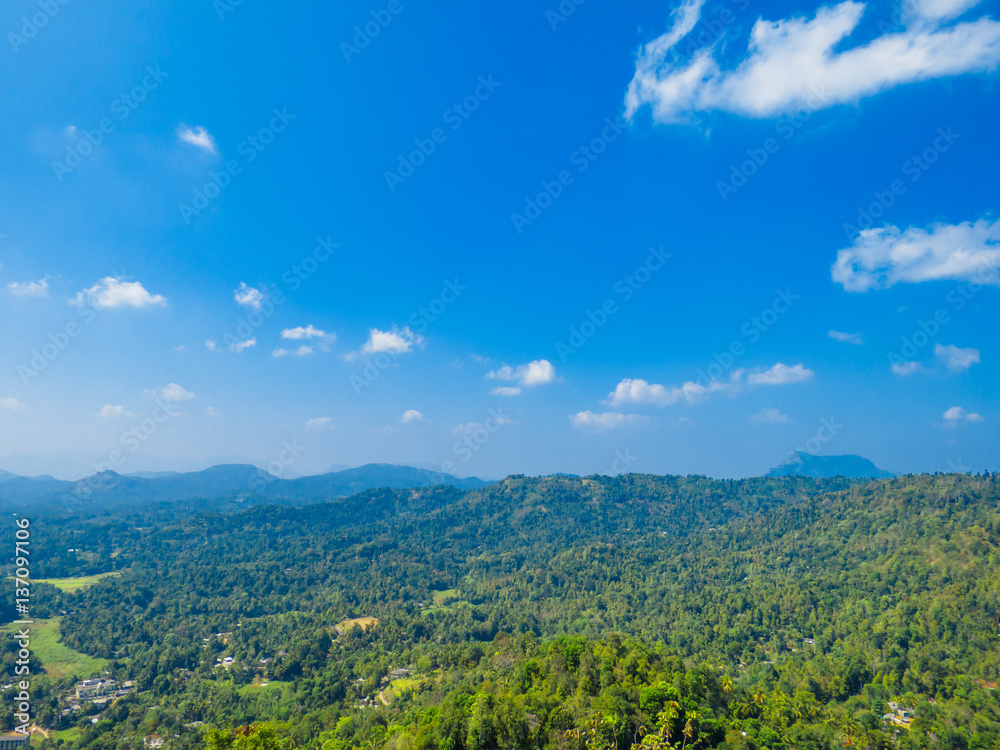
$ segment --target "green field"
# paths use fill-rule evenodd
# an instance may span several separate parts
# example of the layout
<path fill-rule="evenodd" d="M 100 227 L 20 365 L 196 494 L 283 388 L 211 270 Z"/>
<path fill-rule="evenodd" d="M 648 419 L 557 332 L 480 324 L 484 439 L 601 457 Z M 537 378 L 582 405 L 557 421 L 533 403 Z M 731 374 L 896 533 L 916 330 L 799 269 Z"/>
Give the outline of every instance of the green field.
<path fill-rule="evenodd" d="M 62 677 L 75 675 L 82 679 L 103 671 L 107 666 L 107 660 L 90 657 L 67 647 L 61 642 L 60 617 L 46 620 L 36 620 L 30 627 L 31 640 L 30 649 L 42 663 L 47 673 L 54 677 Z M 10 624 L 0 628 L 0 632 L 9 633 L 17 630 L 17 626 Z"/>
<path fill-rule="evenodd" d="M 284 681 L 270 680 L 267 685 L 254 684 L 242 686 L 238 690 L 239 694 L 244 696 L 257 693 L 261 691 L 274 690 L 282 690 L 285 686 L 293 684 L 290 682 Z"/>
<path fill-rule="evenodd" d="M 80 737 L 83 731 L 78 727 L 73 727 L 63 730 L 49 730 L 49 738 L 56 740 L 61 740 L 68 743 L 75 743 Z"/>
<path fill-rule="evenodd" d="M 47 583 L 52 585 L 65 592 L 73 592 L 90 587 L 97 583 L 102 579 L 115 576 L 120 575 L 120 571 L 103 573 L 92 576 L 70 578 L 33 579 L 33 583 Z"/>
<path fill-rule="evenodd" d="M 433 591 L 433 603 L 435 607 L 445 606 L 450 600 L 459 599 L 460 597 L 460 591 L 457 589 L 446 589 L 448 590 L 437 591 Z"/>

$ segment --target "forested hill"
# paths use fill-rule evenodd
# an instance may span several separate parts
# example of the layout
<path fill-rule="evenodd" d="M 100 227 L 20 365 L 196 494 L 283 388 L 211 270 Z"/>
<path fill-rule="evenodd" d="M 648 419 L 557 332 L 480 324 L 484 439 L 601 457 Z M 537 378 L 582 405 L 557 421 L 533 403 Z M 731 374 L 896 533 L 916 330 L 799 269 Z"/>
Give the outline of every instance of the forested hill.
<path fill-rule="evenodd" d="M 999 671 L 1000 491 L 996 477 L 920 476 L 870 482 L 802 477 L 734 481 L 633 475 L 614 478 L 516 477 L 470 492 L 447 487 L 371 491 L 343 500 L 300 508 L 261 507 L 231 515 L 203 515 L 138 527 L 125 521 L 38 524 L 33 563 L 38 578 L 118 573 L 74 594 L 38 585 L 38 606 L 60 614 L 65 645 L 108 661 L 116 678 L 137 680 L 138 691 L 99 711 L 99 722 L 58 713 L 66 705 L 51 697 L 38 714 L 42 726 L 80 726 L 78 745 L 97 748 L 134 748 L 137 735 L 166 734 L 177 749 L 200 745 L 204 727 L 270 722 L 263 735 L 325 750 L 353 747 L 476 750 L 507 748 L 751 747 L 755 748 L 914 747 L 1000 747 L 1000 712 L 995 689 Z"/>

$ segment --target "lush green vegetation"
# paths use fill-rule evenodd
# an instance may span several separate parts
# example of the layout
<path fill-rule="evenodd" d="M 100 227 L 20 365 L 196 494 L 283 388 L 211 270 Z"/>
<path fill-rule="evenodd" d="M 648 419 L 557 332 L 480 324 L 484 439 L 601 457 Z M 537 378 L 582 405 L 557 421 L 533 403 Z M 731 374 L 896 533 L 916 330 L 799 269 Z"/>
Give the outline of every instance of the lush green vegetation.
<path fill-rule="evenodd" d="M 63 646 L 106 661 L 115 678 L 136 680 L 138 690 L 102 709 L 62 713 L 72 678 L 53 673 L 35 685 L 39 724 L 59 730 L 47 743 L 104 749 L 141 747 L 141 738 L 157 732 L 174 748 L 378 748 L 428 750 L 695 748 L 1000 748 L 1000 602 L 1000 487 L 995 477 L 921 476 L 865 483 L 795 477 L 736 481 L 630 475 L 616 478 L 512 478 L 482 489 L 375 490 L 344 500 L 299 508 L 257 507 L 242 513 L 180 517 L 150 508 L 87 520 L 49 519 L 37 525 L 32 572 L 52 579 L 121 572 L 75 592 L 41 585 L 35 593 L 39 610 L 62 611 Z M 0 720 L 13 726 L 7 699 Z"/>

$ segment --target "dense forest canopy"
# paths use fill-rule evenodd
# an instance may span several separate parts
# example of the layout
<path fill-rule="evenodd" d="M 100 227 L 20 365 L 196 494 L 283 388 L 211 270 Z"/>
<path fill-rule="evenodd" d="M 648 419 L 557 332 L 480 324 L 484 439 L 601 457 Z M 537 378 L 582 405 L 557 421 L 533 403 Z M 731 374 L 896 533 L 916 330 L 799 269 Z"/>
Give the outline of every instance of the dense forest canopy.
<path fill-rule="evenodd" d="M 34 584 L 33 615 L 58 624 L 61 647 L 91 658 L 104 677 L 136 688 L 104 705 L 70 705 L 74 683 L 92 674 L 49 672 L 33 682 L 36 724 L 50 733 L 41 745 L 102 749 L 143 747 L 155 735 L 177 749 L 243 750 L 285 747 L 480 750 L 527 748 L 872 748 L 1000 748 L 1000 604 L 1000 487 L 995 476 L 936 475 L 869 481 L 796 477 L 719 481 L 698 477 L 513 477 L 482 488 L 382 489 L 304 507 L 263 506 L 227 513 L 184 513 L 175 505 L 113 508 L 88 518 L 39 517 L 33 525 L 32 578 L 59 581 L 90 577 L 87 587 Z M 7 731 L 15 726 L 10 687 L 0 717 Z M 1 654 L 10 675 L 18 647 L 7 637 Z"/>

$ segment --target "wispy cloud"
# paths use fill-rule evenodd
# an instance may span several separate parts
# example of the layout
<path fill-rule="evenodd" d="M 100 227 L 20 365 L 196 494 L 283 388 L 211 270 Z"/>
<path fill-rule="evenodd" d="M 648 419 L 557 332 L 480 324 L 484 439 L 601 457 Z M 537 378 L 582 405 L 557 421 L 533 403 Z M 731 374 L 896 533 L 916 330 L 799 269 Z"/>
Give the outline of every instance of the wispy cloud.
<path fill-rule="evenodd" d="M 958 406 L 954 406 L 946 410 L 942 415 L 946 423 L 954 424 L 963 423 L 973 423 L 984 422 L 985 420 L 979 413 L 970 413 L 963 408 Z"/>
<path fill-rule="evenodd" d="M 778 409 L 765 408 L 753 416 L 755 421 L 773 424 L 785 424 L 791 422 L 790 418 Z"/>
<path fill-rule="evenodd" d="M 424 415 L 420 411 L 413 409 L 409 409 L 404 412 L 400 420 L 403 423 L 423 422 L 427 421 Z"/>
<path fill-rule="evenodd" d="M 901 31 L 888 31 L 870 41 L 845 48 L 844 41 L 856 31 L 867 6 L 851 0 L 820 8 L 812 18 L 793 17 L 772 21 L 760 19 L 753 26 L 746 55 L 737 66 L 723 68 L 716 56 L 726 45 L 714 41 L 683 60 L 674 47 L 695 28 L 704 0 L 687 0 L 674 12 L 673 25 L 667 32 L 641 48 L 626 98 L 626 116 L 631 119 L 643 106 L 651 106 L 654 119 L 666 123 L 689 122 L 702 112 L 723 111 L 760 119 L 803 109 L 813 110 L 856 101 L 905 83 L 993 69 L 1000 58 L 1000 24 L 987 17 L 949 26 L 941 25 L 963 5 L 942 0 L 922 2 Z"/>
<path fill-rule="evenodd" d="M 834 330 L 830 330 L 828 333 L 828 337 L 836 341 L 857 345 L 861 345 L 865 342 L 861 333 L 847 333 Z"/>
<path fill-rule="evenodd" d="M 713 379 L 702 382 L 689 381 L 680 385 L 668 386 L 648 382 L 643 379 L 623 379 L 608 396 L 606 402 L 609 406 L 638 405 L 668 406 L 682 401 L 691 404 L 701 403 L 709 399 L 712 394 L 719 393 L 737 394 L 748 388 L 794 384 L 809 381 L 815 373 L 801 364 L 790 366 L 778 363 L 769 368 L 750 371 L 742 369 L 734 371 L 728 380 Z"/>
<path fill-rule="evenodd" d="M 938 360 L 942 362 L 947 368 L 953 372 L 961 372 L 970 368 L 981 361 L 980 356 L 980 350 L 973 348 L 962 348 L 952 345 L 943 345 L 939 343 L 934 346 L 934 353 Z"/>
<path fill-rule="evenodd" d="M 506 365 L 487 373 L 486 378 L 507 381 L 517 381 L 519 387 L 495 388 L 493 394 L 511 396 L 520 394 L 522 387 L 533 387 L 555 382 L 557 378 L 555 367 L 547 360 L 541 359 L 513 367 Z"/>
<path fill-rule="evenodd" d="M 234 291 L 234 300 L 241 306 L 249 307 L 259 311 L 266 296 L 264 292 L 260 289 L 248 286 L 245 282 L 241 282 L 239 288 Z"/>
<path fill-rule="evenodd" d="M 112 277 L 106 277 L 90 288 L 82 290 L 69 302 L 79 307 L 91 306 L 96 309 L 106 309 L 122 307 L 142 308 L 156 306 L 165 306 L 167 302 L 166 298 L 160 295 L 149 293 L 139 281 L 126 281 Z"/>
<path fill-rule="evenodd" d="M 317 430 L 331 429 L 334 427 L 331 417 L 318 417 L 310 419 L 305 423 L 307 428 Z"/>
<path fill-rule="evenodd" d="M 977 280 L 980 284 L 1000 284 L 1000 221 L 980 220 L 952 225 L 939 223 L 926 228 L 912 227 L 903 231 L 894 226 L 863 230 L 850 248 L 840 250 L 832 269 L 833 280 L 851 292 L 863 292 L 888 288 L 898 283 L 916 283 L 939 280 Z"/>
<path fill-rule="evenodd" d="M 106 404 L 97 412 L 96 416 L 106 419 L 121 417 L 129 417 L 134 416 L 134 413 L 126 409 L 123 405 L 119 405 Z"/>
<path fill-rule="evenodd" d="M 24 410 L 27 408 L 25 404 L 16 398 L 10 397 L 0 397 L 0 409 L 12 411 L 19 411 Z"/>
<path fill-rule="evenodd" d="M 191 127 L 183 125 L 178 128 L 177 133 L 179 139 L 183 142 L 196 147 L 208 153 L 217 154 L 218 150 L 216 142 L 213 136 L 203 126 Z"/>
<path fill-rule="evenodd" d="M 49 297 L 49 285 L 46 277 L 36 282 L 25 282 L 21 283 L 15 282 L 8 283 L 8 290 L 13 295 L 21 297 Z"/>
<path fill-rule="evenodd" d="M 145 395 L 166 401 L 176 403 L 192 399 L 196 396 L 176 383 L 171 383 L 159 389 L 153 389 L 145 391 Z"/>
<path fill-rule="evenodd" d="M 284 348 L 277 348 L 272 351 L 272 357 L 279 358 L 287 356 L 308 356 L 314 354 L 314 347 L 307 345 L 302 345 L 292 351 Z"/>
<path fill-rule="evenodd" d="M 914 361 L 907 361 L 903 362 L 896 362 L 891 365 L 891 370 L 894 374 L 905 377 L 924 370 L 923 366 L 919 363 Z"/>
<path fill-rule="evenodd" d="M 627 414 L 609 411 L 597 413 L 588 410 L 569 415 L 570 422 L 575 428 L 587 431 L 604 431 L 627 426 L 635 426 L 648 422 L 650 418 L 635 414 Z"/>

